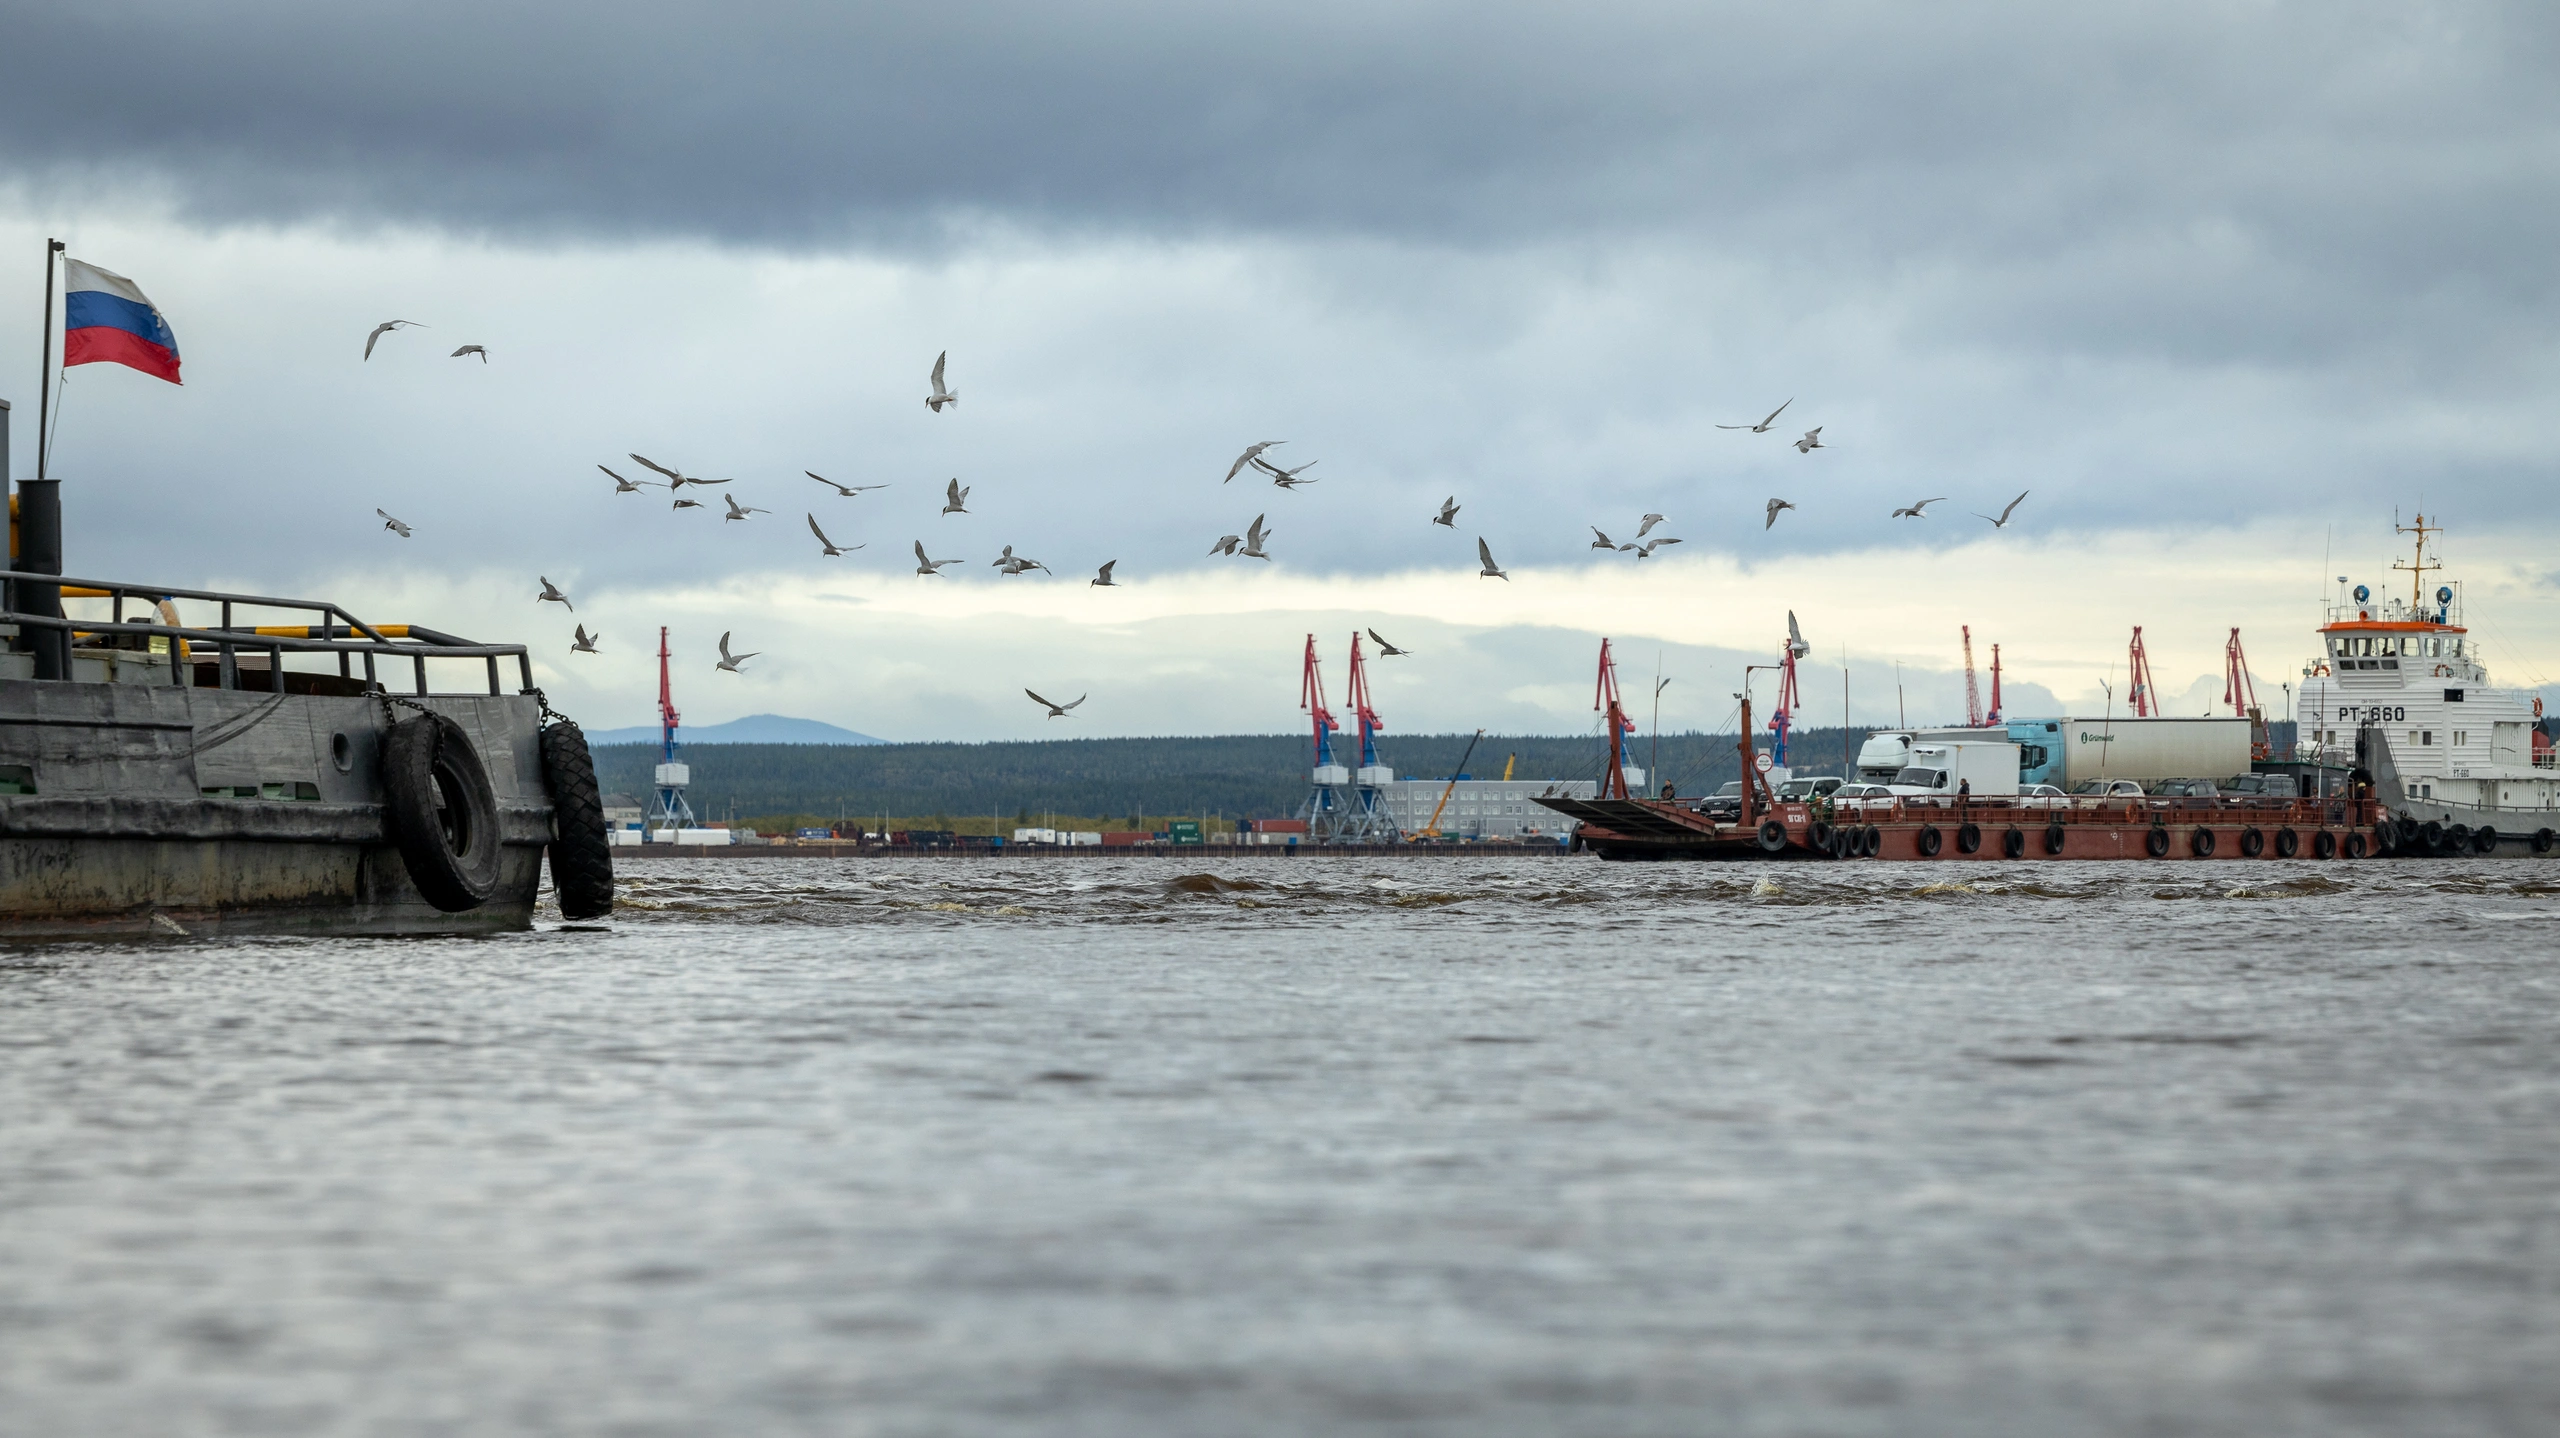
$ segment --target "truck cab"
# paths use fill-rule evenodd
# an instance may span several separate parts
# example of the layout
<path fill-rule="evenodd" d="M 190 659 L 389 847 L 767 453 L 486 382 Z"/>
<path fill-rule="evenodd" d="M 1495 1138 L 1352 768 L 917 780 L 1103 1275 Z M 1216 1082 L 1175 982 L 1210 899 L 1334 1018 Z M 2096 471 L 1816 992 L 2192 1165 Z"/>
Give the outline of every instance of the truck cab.
<path fill-rule="evenodd" d="M 1954 797 L 1963 792 L 1977 798 L 2018 795 L 2020 789 L 2018 747 L 2015 743 L 1979 741 L 1925 742 L 1912 743 L 1909 762 L 1888 786 L 1895 794 L 1910 797 Z"/>

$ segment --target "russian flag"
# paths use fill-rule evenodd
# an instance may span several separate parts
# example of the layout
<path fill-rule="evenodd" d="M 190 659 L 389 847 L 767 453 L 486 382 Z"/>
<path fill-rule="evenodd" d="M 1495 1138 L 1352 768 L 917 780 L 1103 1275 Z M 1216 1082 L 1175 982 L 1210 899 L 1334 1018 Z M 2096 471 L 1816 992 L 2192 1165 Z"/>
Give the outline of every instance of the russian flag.
<path fill-rule="evenodd" d="M 63 260 L 66 290 L 63 366 L 102 362 L 119 363 L 170 382 L 180 384 L 180 359 L 173 334 L 155 307 L 130 279 L 67 257 Z"/>

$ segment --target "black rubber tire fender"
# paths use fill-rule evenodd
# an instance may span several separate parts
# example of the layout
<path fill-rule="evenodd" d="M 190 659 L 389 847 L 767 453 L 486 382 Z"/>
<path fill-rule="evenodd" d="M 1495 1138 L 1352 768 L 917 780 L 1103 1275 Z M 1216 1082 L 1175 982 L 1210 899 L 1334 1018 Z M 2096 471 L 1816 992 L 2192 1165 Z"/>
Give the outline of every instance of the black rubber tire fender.
<path fill-rule="evenodd" d="M 1778 821 L 1773 819 L 1762 822 L 1757 831 L 1757 838 L 1760 848 L 1765 852 L 1774 854 L 1783 851 L 1787 845 L 1787 836 L 1784 826 Z"/>
<path fill-rule="evenodd" d="M 1967 821 L 1959 826 L 1956 836 L 1956 845 L 1959 853 L 1970 854 L 1977 852 L 1981 846 L 1981 830 L 1977 824 Z"/>
<path fill-rule="evenodd" d="M 2391 819 L 2385 817 L 2375 825 L 2375 842 L 2380 852 L 2386 854 L 2393 852 L 2406 842 L 2403 825 Z"/>
<path fill-rule="evenodd" d="M 2026 848 L 2026 840 L 2023 831 L 2012 825 L 2003 834 L 2001 844 L 2003 857 L 2010 859 L 2022 858 Z"/>
<path fill-rule="evenodd" d="M 2279 828 L 2275 837 L 2274 846 L 2277 857 L 2284 859 L 2292 859 L 2298 854 L 2300 845 L 2299 834 L 2290 827 Z"/>
<path fill-rule="evenodd" d="M 563 718 L 540 732 L 540 752 L 543 777 L 554 813 L 554 837 L 546 852 L 562 917 L 573 921 L 604 917 L 612 913 L 615 895 L 610 840 L 590 749 L 580 726 Z"/>
<path fill-rule="evenodd" d="M 2467 824 L 2455 823 L 2445 830 L 2444 839 L 2447 852 L 2457 854 L 2469 851 L 2472 847 L 2473 832 Z"/>
<path fill-rule="evenodd" d="M 2258 858 L 2264 853 L 2266 845 L 2265 836 L 2261 830 L 2253 826 L 2244 828 L 2240 836 L 2238 844 L 2240 855 L 2249 858 Z"/>
<path fill-rule="evenodd" d="M 1924 858 L 1937 856 L 1941 850 L 1943 842 L 1940 831 L 1934 825 L 1923 825 L 1916 835 L 1916 843 L 1919 854 Z"/>
<path fill-rule="evenodd" d="M 2191 835 L 2190 844 L 2191 853 L 2194 857 L 2203 858 L 2212 857 L 2216 850 L 2218 841 L 2212 828 L 2199 826 Z"/>
<path fill-rule="evenodd" d="M 2472 846 L 2475 853 L 2486 855 L 2494 852 L 2500 840 L 2499 832 L 2492 826 L 2483 825 L 2472 833 Z"/>
<path fill-rule="evenodd" d="M 1880 827 L 1871 824 L 1864 827 L 1862 834 L 1861 855 L 1867 858 L 1874 858 L 1880 855 L 1883 842 Z"/>
<path fill-rule="evenodd" d="M 2058 856 L 2063 853 L 2067 845 L 2068 828 L 2061 822 L 2057 820 L 2048 824 L 2044 836 L 2044 847 L 2048 855 Z"/>
<path fill-rule="evenodd" d="M 500 848 L 495 796 L 485 768 L 461 726 L 447 715 L 425 714 L 393 724 L 383 740 L 382 776 L 388 837 L 401 854 L 405 870 L 420 894 L 440 912 L 463 912 L 478 907 L 495 893 L 499 878 Z"/>
<path fill-rule="evenodd" d="M 2341 850 L 2346 859 L 2360 859 L 2365 857 L 2367 852 L 2367 837 L 2361 832 L 2350 832 L 2343 839 Z"/>
<path fill-rule="evenodd" d="M 1827 821 L 1815 820 L 1809 828 L 1807 838 L 1808 846 L 1820 850 L 1827 850 L 1831 848 L 1833 831 L 1832 827 Z"/>
<path fill-rule="evenodd" d="M 2555 833 L 2553 829 L 2546 827 L 2536 831 L 2531 839 L 2532 850 L 2537 854 L 2548 854 L 2555 845 Z"/>
<path fill-rule="evenodd" d="M 2313 854 L 2316 859 L 2325 860 L 2335 857 L 2337 850 L 2337 836 L 2332 832 L 2324 829 L 2314 835 L 2312 843 Z"/>
<path fill-rule="evenodd" d="M 2439 821 L 2428 821 L 2418 827 L 2417 836 L 2419 844 L 2427 851 L 2433 853 L 2441 848 L 2445 838 L 2445 828 Z"/>
<path fill-rule="evenodd" d="M 2167 855 L 2170 845 L 2169 835 L 2164 827 L 2153 825 L 2146 834 L 2144 844 L 2146 853 L 2153 858 L 2162 858 Z"/>

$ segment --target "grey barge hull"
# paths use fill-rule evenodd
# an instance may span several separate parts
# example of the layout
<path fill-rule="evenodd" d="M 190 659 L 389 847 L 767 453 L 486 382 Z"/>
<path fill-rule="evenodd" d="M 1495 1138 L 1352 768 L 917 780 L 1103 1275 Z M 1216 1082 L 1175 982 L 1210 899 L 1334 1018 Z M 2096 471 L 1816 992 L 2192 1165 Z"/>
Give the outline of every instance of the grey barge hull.
<path fill-rule="evenodd" d="M 529 927 L 554 822 L 538 752 L 539 703 L 524 695 L 440 695 L 411 702 L 458 722 L 480 756 L 496 799 L 500 848 L 497 888 L 485 902 L 462 913 L 439 911 L 412 882 L 387 827 L 381 765 L 387 708 L 380 699 L 172 686 L 162 683 L 0 680 L 0 790 L 0 841 L 0 934 L 15 936 L 241 931 L 382 934 L 482 933 Z"/>

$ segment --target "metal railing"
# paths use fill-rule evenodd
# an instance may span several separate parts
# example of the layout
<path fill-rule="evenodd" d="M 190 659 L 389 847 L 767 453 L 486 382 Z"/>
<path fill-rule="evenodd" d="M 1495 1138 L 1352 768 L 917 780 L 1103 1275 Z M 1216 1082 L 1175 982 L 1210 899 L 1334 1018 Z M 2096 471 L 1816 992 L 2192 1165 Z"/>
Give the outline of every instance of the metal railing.
<path fill-rule="evenodd" d="M 522 644 L 480 644 L 417 625 L 369 625 L 333 603 L 101 580 L 0 569 L 11 599 L 0 610 L 0 624 L 64 633 L 67 640 L 87 636 L 130 636 L 166 640 L 171 685 L 188 687 L 195 658 L 189 648 L 211 650 L 220 689 L 241 689 L 239 658 L 243 652 L 267 656 L 270 692 L 285 693 L 285 653 L 336 654 L 340 678 L 353 680 L 359 660 L 366 685 L 386 688 L 377 671 L 377 658 L 410 660 L 416 695 L 429 695 L 428 659 L 482 659 L 486 662 L 488 694 L 502 694 L 500 659 L 515 657 L 523 691 L 534 689 L 528 649 Z M 58 590 L 69 597 L 109 599 L 112 615 L 105 621 L 25 612 L 16 598 L 26 588 Z M 139 600 L 147 614 L 162 600 L 181 599 L 220 604 L 221 623 L 211 627 L 173 625 L 154 618 L 137 622 L 125 619 L 125 606 Z M 233 623 L 237 607 L 309 613 L 320 620 L 314 625 L 244 626 Z M 120 659 L 136 651 L 112 650 Z M 158 655 L 141 654 L 156 664 Z"/>

